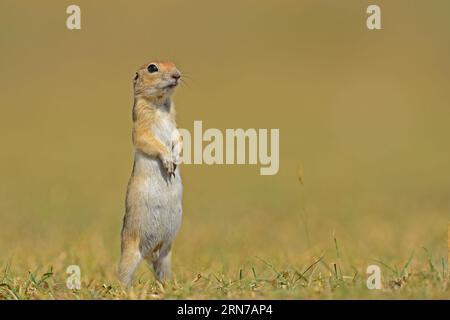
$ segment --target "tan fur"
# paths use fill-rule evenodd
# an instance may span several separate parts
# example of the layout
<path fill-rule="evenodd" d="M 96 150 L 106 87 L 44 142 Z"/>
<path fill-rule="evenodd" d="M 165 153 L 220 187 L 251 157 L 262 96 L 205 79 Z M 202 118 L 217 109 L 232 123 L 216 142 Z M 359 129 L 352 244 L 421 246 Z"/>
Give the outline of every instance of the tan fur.
<path fill-rule="evenodd" d="M 136 105 L 133 111 L 134 120 L 132 133 L 133 143 L 136 149 L 152 157 L 166 156 L 169 154 L 169 150 L 159 141 L 149 129 L 155 121 L 155 109 L 149 104 L 144 100 L 140 100 Z"/>
<path fill-rule="evenodd" d="M 180 73 L 172 62 L 156 61 L 144 65 L 137 71 L 134 80 L 134 97 L 132 138 L 135 149 L 135 158 L 132 173 L 128 184 L 126 200 L 126 210 L 123 223 L 122 234 L 122 254 L 119 269 L 119 276 L 124 286 L 130 287 L 133 274 L 139 263 L 145 258 L 153 267 L 159 280 L 164 281 L 170 273 L 171 245 L 181 222 L 181 200 L 182 186 L 177 166 L 180 160 L 181 142 L 175 121 L 175 107 L 171 100 L 171 96 L 180 78 Z M 154 64 L 159 68 L 157 72 L 152 73 L 147 69 L 150 64 Z"/>

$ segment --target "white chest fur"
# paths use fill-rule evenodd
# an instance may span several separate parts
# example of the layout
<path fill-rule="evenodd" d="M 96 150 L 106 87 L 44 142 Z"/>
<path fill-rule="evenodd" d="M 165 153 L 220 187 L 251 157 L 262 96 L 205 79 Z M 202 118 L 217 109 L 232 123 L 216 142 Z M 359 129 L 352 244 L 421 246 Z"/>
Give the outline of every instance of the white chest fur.
<path fill-rule="evenodd" d="M 155 116 L 155 121 L 151 129 L 155 136 L 162 142 L 171 150 L 173 145 L 173 138 L 177 131 L 176 125 L 172 118 L 168 112 L 164 110 L 163 111 L 157 110 Z"/>

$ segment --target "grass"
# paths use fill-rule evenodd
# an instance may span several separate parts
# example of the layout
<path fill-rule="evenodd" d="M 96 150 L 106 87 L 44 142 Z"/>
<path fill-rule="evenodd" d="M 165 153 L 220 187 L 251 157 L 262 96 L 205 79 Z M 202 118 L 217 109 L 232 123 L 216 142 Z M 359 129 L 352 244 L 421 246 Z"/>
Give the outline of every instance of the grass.
<path fill-rule="evenodd" d="M 66 288 L 67 275 L 62 267 L 65 263 L 59 258 L 56 268 L 51 265 L 39 267 L 24 273 L 17 273 L 12 265 L 7 263 L 0 270 L 0 299 L 187 299 L 349 299 L 378 299 L 382 298 L 395 299 L 405 298 L 446 299 L 450 297 L 450 281 L 444 257 L 435 262 L 427 250 L 417 258 L 413 254 L 398 267 L 374 258 L 372 262 L 382 268 L 382 290 L 368 290 L 366 284 L 365 265 L 350 265 L 345 269 L 340 257 L 337 239 L 334 237 L 335 252 L 307 259 L 301 263 L 280 267 L 275 263 L 257 256 L 251 257 L 245 267 L 232 267 L 221 270 L 213 267 L 194 273 L 177 268 L 173 278 L 163 285 L 155 280 L 151 271 L 143 266 L 137 274 L 133 290 L 129 292 L 123 290 L 115 277 L 114 268 L 93 267 L 97 262 L 93 262 L 88 268 L 82 263 L 82 281 L 80 290 Z M 113 265 L 114 261 L 101 261 L 102 265 L 109 262 Z M 434 265 L 441 262 L 439 269 Z"/>

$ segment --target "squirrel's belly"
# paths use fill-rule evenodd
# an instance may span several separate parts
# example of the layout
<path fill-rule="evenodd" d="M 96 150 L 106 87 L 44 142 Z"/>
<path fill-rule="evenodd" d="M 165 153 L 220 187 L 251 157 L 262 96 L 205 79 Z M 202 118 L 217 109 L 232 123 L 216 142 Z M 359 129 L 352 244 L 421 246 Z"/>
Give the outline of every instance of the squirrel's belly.
<path fill-rule="evenodd" d="M 162 167 L 160 161 L 140 155 L 136 155 L 135 164 L 135 170 L 132 183 L 136 185 L 128 191 L 136 193 L 127 195 L 136 202 L 132 207 L 134 211 L 129 213 L 135 216 L 140 223 L 139 229 L 144 241 L 149 248 L 156 245 L 161 241 L 170 243 L 175 236 L 181 224 L 182 210 L 182 185 L 178 167 L 175 173 L 175 177 L 169 178 Z"/>

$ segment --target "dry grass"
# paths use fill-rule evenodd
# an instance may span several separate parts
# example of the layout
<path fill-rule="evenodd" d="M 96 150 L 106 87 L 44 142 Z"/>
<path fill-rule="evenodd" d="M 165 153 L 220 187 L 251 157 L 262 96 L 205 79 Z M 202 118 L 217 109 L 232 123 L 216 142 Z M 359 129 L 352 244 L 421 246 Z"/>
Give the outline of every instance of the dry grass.
<path fill-rule="evenodd" d="M 286 266 L 282 268 L 273 263 L 257 257 L 250 258 L 244 265 L 225 268 L 215 267 L 197 267 L 198 273 L 190 272 L 191 264 L 184 268 L 178 266 L 175 270 L 174 278 L 163 286 L 155 281 L 150 270 L 143 268 L 138 272 L 133 290 L 127 293 L 119 286 L 114 271 L 114 261 L 96 260 L 88 264 L 82 263 L 82 286 L 80 290 L 69 290 L 66 286 L 67 276 L 64 267 L 71 263 L 70 259 L 61 256 L 43 266 L 24 272 L 18 272 L 14 265 L 7 264 L 1 269 L 0 286 L 0 299 L 242 299 L 381 299 L 446 299 L 450 298 L 449 279 L 444 258 L 434 260 L 427 256 L 428 252 L 423 251 L 418 258 L 410 259 L 397 267 L 377 260 L 371 262 L 382 267 L 383 285 L 382 290 L 368 290 L 366 284 L 365 265 L 352 265 L 344 269 L 339 258 L 332 254 L 307 259 L 302 263 L 294 264 L 278 263 Z"/>

